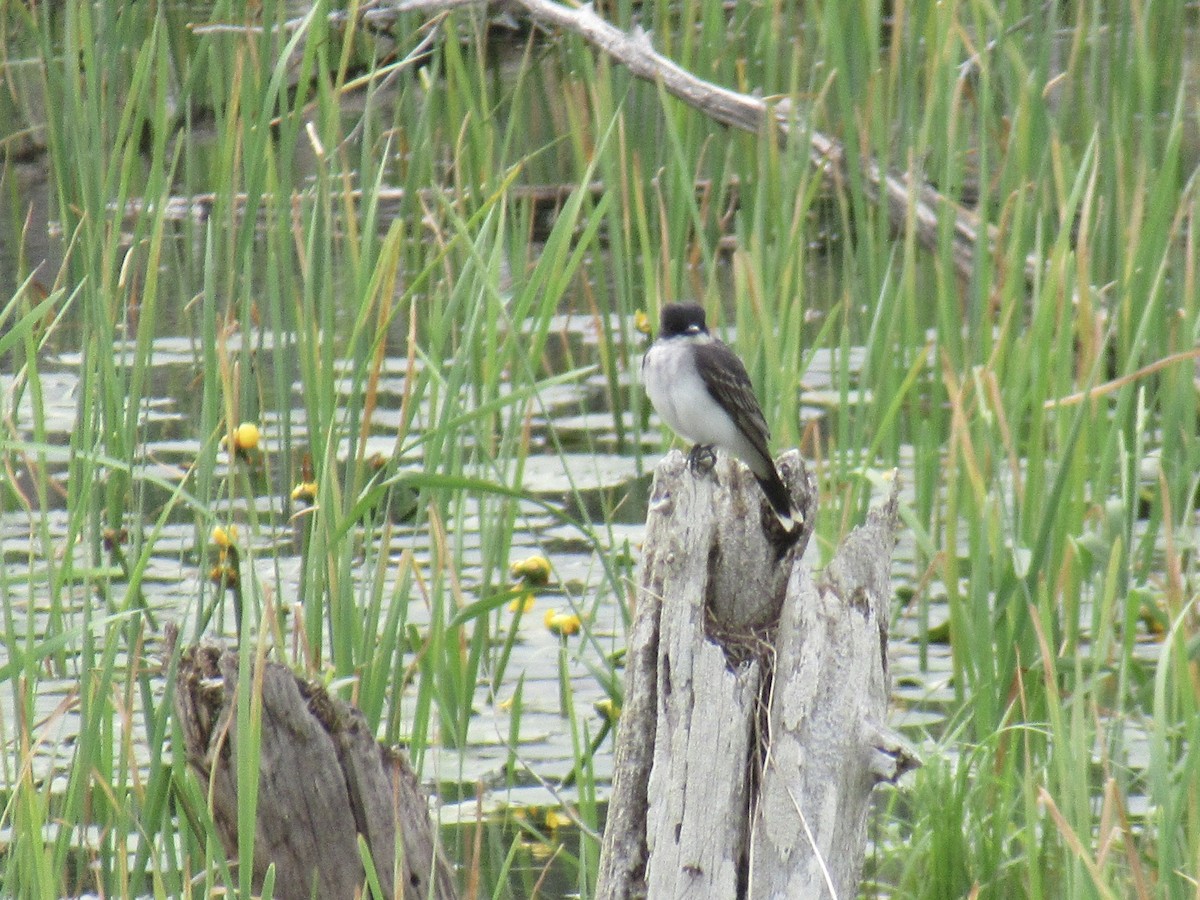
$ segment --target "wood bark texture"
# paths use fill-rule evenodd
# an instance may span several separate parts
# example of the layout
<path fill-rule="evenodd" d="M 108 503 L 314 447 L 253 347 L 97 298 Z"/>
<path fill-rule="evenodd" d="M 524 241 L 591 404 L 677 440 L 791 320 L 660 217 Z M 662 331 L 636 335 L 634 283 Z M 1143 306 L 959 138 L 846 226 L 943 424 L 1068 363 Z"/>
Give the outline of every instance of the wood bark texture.
<path fill-rule="evenodd" d="M 881 780 L 894 780 L 913 763 L 901 750 L 893 765 L 880 767 L 880 759 L 897 752 L 885 725 L 890 691 L 887 654 L 891 554 L 895 543 L 897 500 L 895 491 L 886 505 L 872 510 L 865 524 L 851 533 L 816 581 L 803 565 L 794 566 L 777 635 L 773 692 L 769 699 L 768 743 L 751 835 L 750 897 L 856 897 L 866 845 L 866 827 L 872 790 Z"/>
<path fill-rule="evenodd" d="M 614 783 L 600 864 L 597 897 L 814 897 L 854 895 L 863 858 L 867 804 L 875 782 L 898 775 L 909 760 L 884 731 L 889 689 L 886 665 L 888 575 L 895 530 L 895 498 L 849 538 L 818 584 L 801 564 L 816 513 L 816 488 L 797 452 L 791 451 L 777 463 L 806 521 L 800 539 L 786 547 L 772 529 L 776 522 L 749 471 L 737 461 L 721 459 L 711 473 L 693 473 L 678 452 L 668 455 L 657 469 L 649 509 L 637 609 L 627 659 L 625 704 L 617 742 Z"/>
<path fill-rule="evenodd" d="M 267 661 L 260 671 L 262 704 L 258 801 L 252 881 L 257 894 L 270 863 L 276 866 L 274 896 L 281 898 L 352 898 L 365 895 L 366 875 L 358 847 L 360 836 L 370 850 L 384 897 L 449 899 L 456 896 L 451 870 L 438 850 L 425 795 L 405 756 L 375 742 L 360 712 L 326 693 L 321 686 L 302 681 L 283 665 Z M 200 779 L 204 794 L 211 797 L 211 814 L 228 856 L 237 859 L 237 759 L 241 744 L 236 724 L 238 656 L 208 645 L 186 649 L 181 657 L 174 701 L 189 763 Z"/>

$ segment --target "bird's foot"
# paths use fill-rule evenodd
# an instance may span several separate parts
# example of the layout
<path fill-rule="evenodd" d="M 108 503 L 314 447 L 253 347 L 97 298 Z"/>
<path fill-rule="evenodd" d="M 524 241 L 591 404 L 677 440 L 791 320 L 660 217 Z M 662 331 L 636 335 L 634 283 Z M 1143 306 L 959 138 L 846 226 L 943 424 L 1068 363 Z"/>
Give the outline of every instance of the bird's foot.
<path fill-rule="evenodd" d="M 716 455 L 711 445 L 696 444 L 691 449 L 687 457 L 688 468 L 695 474 L 706 474 L 712 471 L 716 463 Z"/>

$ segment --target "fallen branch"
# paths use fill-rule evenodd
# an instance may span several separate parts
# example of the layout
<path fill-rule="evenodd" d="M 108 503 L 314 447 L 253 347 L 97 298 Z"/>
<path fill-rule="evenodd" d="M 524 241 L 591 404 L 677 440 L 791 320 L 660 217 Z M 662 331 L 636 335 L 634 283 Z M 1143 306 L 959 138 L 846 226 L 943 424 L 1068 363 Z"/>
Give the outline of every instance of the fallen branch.
<path fill-rule="evenodd" d="M 510 0 L 539 23 L 575 33 L 629 69 L 636 76 L 663 86 L 668 92 L 720 122 L 746 131 L 759 132 L 771 121 L 784 144 L 793 137 L 796 121 L 790 110 L 746 94 L 738 93 L 701 79 L 655 51 L 647 32 L 638 28 L 632 34 L 621 31 L 594 13 L 591 6 L 568 7 L 552 0 Z M 992 252 L 997 233 L 993 227 L 981 236 L 978 216 L 910 175 L 893 176 L 869 158 L 857 162 L 870 200 L 885 204 L 893 230 L 903 231 L 911 218 L 918 241 L 930 251 L 938 247 L 938 221 L 943 214 L 953 216 L 952 253 L 956 269 L 964 279 L 973 274 L 976 244 L 985 237 Z M 849 163 L 841 143 L 825 133 L 801 127 L 808 135 L 812 163 L 834 183 L 846 183 Z M 1026 258 L 1025 278 L 1032 281 L 1041 269 L 1041 259 L 1031 255 Z"/>

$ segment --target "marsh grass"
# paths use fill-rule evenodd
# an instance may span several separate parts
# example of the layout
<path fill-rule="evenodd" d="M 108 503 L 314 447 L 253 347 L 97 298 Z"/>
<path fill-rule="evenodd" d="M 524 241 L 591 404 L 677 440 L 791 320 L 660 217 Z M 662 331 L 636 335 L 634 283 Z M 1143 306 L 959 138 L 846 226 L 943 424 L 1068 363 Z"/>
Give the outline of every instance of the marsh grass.
<path fill-rule="evenodd" d="M 963 280 L 953 266 L 948 218 L 932 252 L 876 205 L 853 169 L 845 184 L 824 184 L 803 147 L 724 130 L 570 38 L 507 31 L 477 12 L 438 16 L 422 57 L 422 19 L 401 19 L 394 45 L 355 23 L 335 28 L 325 2 L 304 10 L 226 0 L 209 21 L 266 28 L 195 29 L 186 5 L 4 4 L 3 177 L 12 295 L 0 305 L 6 478 L 1 575 L 5 684 L 2 894 L 249 895 L 249 840 L 228 864 L 203 796 L 181 757 L 169 700 L 176 659 L 160 660 L 159 621 L 184 615 L 189 643 L 233 624 L 231 594 L 208 582 L 213 525 L 238 525 L 242 600 L 238 726 L 249 738 L 238 765 L 242 835 L 253 833 L 260 689 L 247 663 L 270 653 L 333 685 L 439 784 L 462 778 L 472 721 L 507 699 L 505 786 L 529 781 L 519 744 L 530 688 L 510 666 L 520 620 L 507 612 L 515 537 L 547 515 L 598 555 L 592 596 L 563 595 L 582 615 L 583 633 L 560 644 L 559 703 L 572 754 L 566 839 L 529 826 L 584 897 L 592 891 L 603 793 L 591 761 L 600 723 L 578 707 L 569 668 L 579 664 L 619 703 L 615 646 L 593 624 L 603 600 L 626 618 L 632 557 L 612 519 L 587 523 L 523 490 L 533 422 L 545 420 L 548 451 L 565 454 L 545 398 L 560 385 L 599 385 L 619 450 L 649 469 L 646 401 L 631 383 L 641 345 L 632 316 L 668 297 L 699 297 L 745 357 L 781 447 L 799 444 L 815 462 L 823 494 L 816 553 L 825 553 L 863 514 L 881 470 L 902 467 L 912 584 L 894 616 L 916 622 L 916 670 L 947 640 L 949 701 L 941 725 L 917 734 L 927 765 L 880 802 L 866 893 L 928 897 L 1192 896 L 1199 846 L 1195 644 L 1197 445 L 1197 123 L 1187 49 L 1198 33 L 1194 10 L 1181 1 L 1122 6 L 991 3 L 828 4 L 614 3 L 603 12 L 625 27 L 638 20 L 678 63 L 725 86 L 795 97 L 802 119 L 894 169 L 918 172 L 951 197 L 969 198 L 995 238 Z M 447 836 L 464 883 L 493 896 L 529 894 L 541 881 L 512 877 L 525 846 L 482 813 Z M 195 358 L 180 398 L 191 454 L 160 465 L 154 410 L 157 339 L 183 332 Z M 59 263 L 33 271 L 16 153 L 31 141 L 44 148 Z M 46 378 L 64 332 L 79 334 L 74 419 L 63 447 L 47 419 Z M 161 556 L 199 574 L 181 608 L 155 608 L 143 586 Z M 551 317 L 568 309 L 602 323 L 593 359 L 563 359 Z M 515 186 L 543 181 L 575 186 L 543 240 Z M 832 352 L 826 388 L 838 401 L 817 423 L 799 412 L 818 350 Z M 253 462 L 231 459 L 226 441 L 240 421 L 261 423 L 265 452 Z M 168 221 L 167 196 L 212 192 L 205 216 Z M 280 499 L 309 477 L 318 485 L 311 509 Z M 33 760 L 53 752 L 63 776 L 45 779 Z M 383 187 L 405 190 L 395 209 L 380 200 Z"/>

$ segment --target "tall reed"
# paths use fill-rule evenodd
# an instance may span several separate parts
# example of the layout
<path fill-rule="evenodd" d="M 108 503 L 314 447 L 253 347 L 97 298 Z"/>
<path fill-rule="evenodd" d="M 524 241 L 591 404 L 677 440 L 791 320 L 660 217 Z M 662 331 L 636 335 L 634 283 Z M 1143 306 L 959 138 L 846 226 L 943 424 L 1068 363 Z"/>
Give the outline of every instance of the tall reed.
<path fill-rule="evenodd" d="M 966 278 L 955 265 L 948 205 L 932 242 L 879 206 L 857 170 L 833 185 L 812 168 L 804 142 L 730 132 L 619 68 L 577 39 L 516 30 L 481 10 L 399 19 L 382 33 L 349 9 L 223 0 L 203 28 L 185 5 L 3 4 L 1 119 L 9 297 L 0 302 L 0 358 L 6 361 L 0 501 L 3 702 L 3 894 L 250 894 L 249 837 L 231 869 L 199 787 L 182 759 L 169 699 L 176 658 L 162 654 L 161 624 L 179 619 L 186 643 L 241 630 L 237 726 L 253 737 L 262 698 L 248 663 L 269 653 L 332 685 L 447 792 L 472 793 L 471 750 L 485 709 L 505 712 L 500 784 L 515 792 L 537 782 L 522 749 L 538 699 L 515 662 L 537 615 L 513 619 L 509 564 L 519 548 L 586 547 L 589 576 L 553 588 L 581 615 L 583 632 L 560 643 L 555 699 L 573 782 L 559 793 L 576 829 L 533 828 L 581 896 L 591 893 L 604 788 L 584 692 L 621 700 L 617 663 L 633 574 L 627 510 L 608 502 L 595 522 L 575 481 L 560 505 L 525 489 L 529 454 L 601 455 L 609 437 L 567 438 L 559 414 L 604 410 L 614 447 L 639 474 L 652 468 L 662 437 L 635 382 L 641 346 L 634 313 L 695 296 L 748 363 L 779 448 L 799 444 L 813 461 L 822 489 L 817 556 L 860 519 L 883 472 L 898 466 L 905 484 L 904 589 L 894 609 L 898 668 L 918 685 L 924 768 L 882 799 L 867 891 L 894 896 L 1184 896 L 1200 847 L 1194 796 L 1197 436 L 1196 119 L 1190 100 L 1196 17 L 1182 0 L 1111 7 L 977 1 L 887 4 L 611 3 L 597 9 L 625 29 L 640 24 L 680 64 L 729 88 L 791 98 L 799 125 L 838 136 L 849 155 L 912 174 L 972 210 L 991 243 L 980 243 Z M 465 874 L 495 896 L 526 894 L 523 840 L 490 832 L 466 806 L 475 831 L 447 832 Z M 41 143 L 58 243 L 51 265 L 28 258 L 16 148 Z M 238 525 L 242 604 L 207 576 L 221 555 L 212 528 Z M 254 741 L 238 768 L 243 836 L 256 813 Z M 548 182 L 567 187 L 549 225 L 523 189 Z M 595 321 L 595 341 L 581 349 L 554 316 L 568 311 Z M 70 428 L 54 424 L 56 376 L 72 377 Z M 240 422 L 258 423 L 262 446 L 240 456 L 229 442 Z M 203 195 L 194 214 L 177 219 L 167 198 Z M 162 365 L 181 367 L 162 413 Z M 311 505 L 289 499 L 294 485 L 311 480 Z M 49 753 L 61 775 L 46 779 L 34 761 Z M 165 559 L 179 588 L 162 591 Z"/>

